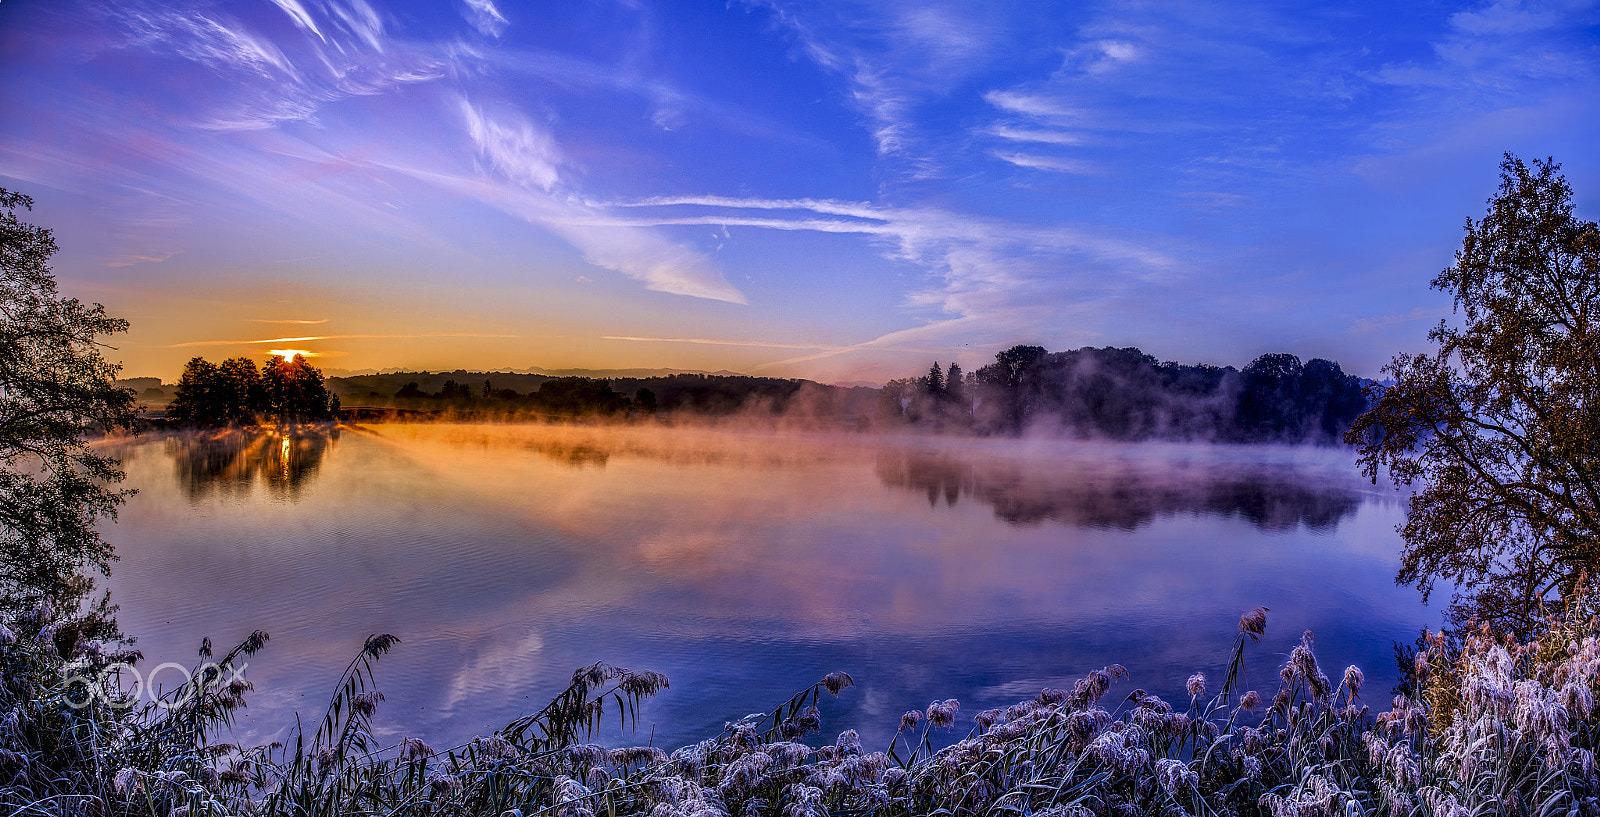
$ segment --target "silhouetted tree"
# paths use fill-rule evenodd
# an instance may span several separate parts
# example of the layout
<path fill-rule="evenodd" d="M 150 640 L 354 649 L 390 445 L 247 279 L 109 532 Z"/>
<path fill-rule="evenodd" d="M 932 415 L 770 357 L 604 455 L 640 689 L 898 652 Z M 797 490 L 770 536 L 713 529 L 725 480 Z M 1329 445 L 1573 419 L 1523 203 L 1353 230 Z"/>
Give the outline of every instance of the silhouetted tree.
<path fill-rule="evenodd" d="M 548 381 L 542 385 L 536 395 L 538 403 L 545 409 L 554 413 L 573 415 L 590 414 L 611 414 L 622 410 L 627 405 L 627 397 L 613 390 L 608 381 L 578 377 L 567 377 Z"/>
<path fill-rule="evenodd" d="M 88 434 L 133 427 L 133 393 L 114 385 L 118 366 L 101 358 L 102 336 L 127 331 L 126 321 L 108 316 L 100 304 L 87 305 L 59 294 L 48 260 L 58 249 L 51 231 L 22 221 L 16 211 L 32 209 L 30 197 L 0 189 L 0 372 L 0 607 L 9 608 L 42 594 L 76 603 L 92 584 L 77 574 L 88 567 L 106 573 L 113 549 L 95 531 L 95 520 L 112 516 L 125 495 L 109 486 L 123 477 L 116 461 L 86 444 Z"/>
<path fill-rule="evenodd" d="M 1241 371 L 1242 387 L 1237 415 L 1237 426 L 1247 441 L 1281 440 L 1289 436 L 1290 425 L 1296 423 L 1301 396 L 1300 389 L 1303 367 L 1298 357 L 1291 354 L 1263 354 Z"/>
<path fill-rule="evenodd" d="M 417 381 L 410 381 L 395 394 L 395 398 L 412 399 L 425 398 L 431 396 L 421 390 Z"/>
<path fill-rule="evenodd" d="M 964 376 L 954 364 L 944 376 L 944 394 L 937 400 L 928 395 L 928 376 L 890 382 L 881 393 L 880 417 L 895 418 L 933 430 L 974 430 L 980 433 L 1016 433 L 1035 424 L 1067 435 L 1125 440 L 1178 439 L 1229 442 L 1333 443 L 1366 406 L 1362 381 L 1345 374 L 1336 363 L 1316 359 L 1303 367 L 1294 355 L 1264 355 L 1242 373 L 1231 368 L 1161 362 L 1135 348 L 1088 348 L 1052 353 L 1026 346 L 1006 350 L 996 355 L 996 362 Z"/>
<path fill-rule="evenodd" d="M 262 365 L 261 374 L 270 414 L 281 424 L 327 421 L 336 418 L 340 399 L 328 392 L 320 371 L 303 358 L 298 356 L 288 360 L 275 354 Z"/>
<path fill-rule="evenodd" d="M 1049 353 L 1040 346 L 1018 345 L 996 354 L 996 362 L 977 369 L 977 382 L 984 391 L 986 400 L 992 400 L 999 413 L 999 421 L 1013 432 L 1021 430 L 1026 422 L 1033 396 L 1037 393 L 1038 385 L 1034 372 L 1041 359 Z"/>
<path fill-rule="evenodd" d="M 1306 436 L 1320 442 L 1338 440 L 1354 419 L 1367 409 L 1368 403 L 1363 384 L 1359 378 L 1344 373 L 1338 363 L 1322 359 L 1313 359 L 1304 365 L 1300 391 Z"/>
<path fill-rule="evenodd" d="M 634 396 L 634 402 L 641 410 L 652 415 L 657 411 L 658 403 L 655 392 L 648 388 L 639 388 Z"/>
<path fill-rule="evenodd" d="M 1397 582 L 1416 584 L 1426 596 L 1438 578 L 1462 590 L 1458 614 L 1492 620 L 1513 631 L 1525 630 L 1550 598 L 1571 592 L 1585 574 L 1592 578 L 1600 567 L 1600 227 L 1573 215 L 1570 187 L 1553 160 L 1528 165 L 1508 154 L 1501 165 L 1501 185 L 1482 221 L 1469 221 L 1455 263 L 1432 280 L 1433 288 L 1452 293 L 1463 324 L 1454 327 L 1443 320 L 1429 335 L 1437 347 L 1431 354 L 1399 355 L 1384 369 L 1396 381 L 1352 427 L 1345 439 L 1360 446 L 1362 466 L 1373 479 L 1384 466 L 1401 485 L 1419 484 L 1400 530 L 1405 546 Z"/>
<path fill-rule="evenodd" d="M 259 415 L 269 409 L 265 385 L 260 371 L 250 359 L 243 357 L 227 359 L 217 367 L 221 388 L 225 390 L 223 401 L 228 407 L 228 421 L 243 425 L 256 423 Z"/>
<path fill-rule="evenodd" d="M 944 389 L 947 402 L 953 407 L 955 415 L 959 420 L 964 421 L 970 419 L 971 408 L 963 378 L 963 372 L 957 363 L 951 362 L 944 380 Z"/>
<path fill-rule="evenodd" d="M 910 406 L 911 396 L 918 390 L 916 378 L 904 378 L 888 381 L 879 392 L 877 412 L 879 419 L 889 421 L 903 421 L 907 419 L 907 412 Z"/>
<path fill-rule="evenodd" d="M 226 426 L 233 412 L 228 399 L 231 390 L 224 385 L 222 373 L 217 366 L 201 357 L 195 357 L 188 362 L 177 383 L 174 398 L 166 409 L 167 417 L 181 425 L 206 428 Z"/>

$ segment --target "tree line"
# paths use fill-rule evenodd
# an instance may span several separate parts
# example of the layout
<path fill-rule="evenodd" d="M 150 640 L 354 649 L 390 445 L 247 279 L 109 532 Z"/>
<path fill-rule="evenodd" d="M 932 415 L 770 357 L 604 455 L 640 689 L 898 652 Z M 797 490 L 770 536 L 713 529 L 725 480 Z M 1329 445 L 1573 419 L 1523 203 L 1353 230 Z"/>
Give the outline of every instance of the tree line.
<path fill-rule="evenodd" d="M 653 413 L 657 407 L 653 396 L 646 388 L 631 397 L 615 390 L 607 380 L 581 377 L 561 377 L 547 380 L 536 389 L 525 394 L 509 388 L 497 388 L 491 379 L 485 379 L 478 387 L 453 379 L 446 380 L 438 392 L 424 391 L 416 380 L 409 381 L 393 395 L 394 405 L 405 408 L 427 408 L 501 412 L 530 412 L 571 416 L 609 416 L 638 412 Z"/>
<path fill-rule="evenodd" d="M 167 419 L 179 425 L 204 428 L 254 425 L 266 421 L 287 424 L 336 420 L 340 405 L 339 398 L 328 391 L 320 371 L 302 357 L 286 358 L 275 354 L 259 367 L 247 357 L 236 357 L 214 364 L 200 356 L 188 361 L 178 382 L 174 399 L 167 408 Z"/>
<path fill-rule="evenodd" d="M 836 387 L 805 380 L 738 375 L 680 374 L 643 378 L 610 378 L 570 377 L 548 378 L 526 393 L 498 386 L 495 374 L 487 373 L 481 383 L 465 371 L 453 373 L 435 392 L 423 388 L 421 376 L 408 381 L 389 398 L 395 407 L 411 409 L 446 409 L 500 413 L 530 412 L 565 415 L 652 415 L 658 411 L 691 415 L 722 416 L 743 413 L 778 415 L 804 414 L 820 417 L 863 417 L 871 414 L 875 390 L 858 387 Z M 359 378 L 333 379 L 335 386 L 360 383 Z M 366 400 L 386 400 L 380 392 L 368 390 Z"/>
<path fill-rule="evenodd" d="M 926 375 L 890 381 L 880 394 L 879 419 L 926 429 L 971 433 L 1014 435 L 1033 429 L 1073 436 L 1126 440 L 1152 439 L 1333 444 L 1368 406 L 1362 379 L 1344 373 L 1337 363 L 1316 358 L 1305 364 L 1291 354 L 1264 354 L 1243 369 L 1162 362 L 1136 348 L 1086 348 L 1052 353 L 1039 346 L 1018 345 L 997 353 L 995 361 L 967 374 L 955 363 L 943 370 L 936 361 Z"/>

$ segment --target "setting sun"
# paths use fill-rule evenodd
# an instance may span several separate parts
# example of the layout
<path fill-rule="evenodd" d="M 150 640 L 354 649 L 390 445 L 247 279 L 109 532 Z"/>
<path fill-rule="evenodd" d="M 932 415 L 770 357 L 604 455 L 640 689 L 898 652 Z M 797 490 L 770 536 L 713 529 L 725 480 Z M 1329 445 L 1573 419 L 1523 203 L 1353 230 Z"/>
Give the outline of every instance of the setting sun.
<path fill-rule="evenodd" d="M 270 349 L 267 354 L 281 356 L 285 362 L 292 362 L 298 357 L 306 358 L 319 357 L 318 353 L 312 352 L 307 350 L 293 349 Z"/>

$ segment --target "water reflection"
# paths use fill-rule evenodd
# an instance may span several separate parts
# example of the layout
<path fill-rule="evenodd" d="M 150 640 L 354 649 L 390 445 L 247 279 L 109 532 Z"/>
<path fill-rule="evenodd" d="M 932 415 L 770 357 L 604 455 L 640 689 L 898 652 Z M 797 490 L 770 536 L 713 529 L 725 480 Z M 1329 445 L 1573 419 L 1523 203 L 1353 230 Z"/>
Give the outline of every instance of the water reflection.
<path fill-rule="evenodd" d="M 1363 499 L 1352 481 L 1310 479 L 1286 465 L 1275 467 L 1253 464 L 1147 462 L 1109 457 L 1092 461 L 1056 461 L 1043 468 L 1040 463 L 888 449 L 877 456 L 876 475 L 885 485 L 925 493 L 930 507 L 953 507 L 964 497 L 991 506 L 996 517 L 1013 525 L 1035 525 L 1047 521 L 1079 527 L 1132 531 L 1158 518 L 1186 513 L 1241 517 L 1263 531 L 1288 531 L 1301 524 L 1314 531 L 1330 530 L 1357 511 Z"/>
<path fill-rule="evenodd" d="M 525 442 L 522 447 L 550 460 L 575 468 L 596 467 L 603 468 L 612 456 L 611 448 L 586 441 L 576 442 L 553 438 L 542 438 Z"/>
<path fill-rule="evenodd" d="M 248 495 L 259 484 L 276 498 L 293 501 L 317 475 L 322 463 L 339 436 L 338 428 L 300 428 L 288 431 L 276 431 L 261 429 L 238 429 L 206 433 L 179 434 L 165 439 L 166 452 L 173 460 L 178 483 L 193 502 L 214 495 Z"/>
<path fill-rule="evenodd" d="M 868 742 L 885 746 L 901 711 L 953 696 L 970 712 L 1011 703 L 1115 661 L 1131 667 L 1141 687 L 1179 694 L 1189 672 L 1218 671 L 1241 611 L 1262 603 L 1273 609 L 1272 643 L 1248 657 L 1251 683 L 1271 682 L 1285 637 L 1313 628 L 1328 661 L 1359 664 L 1375 689 L 1389 684 L 1390 640 L 1409 639 L 1423 620 L 1413 591 L 1393 586 L 1397 506 L 1360 482 L 1345 452 L 1140 445 L 1050 444 L 668 429 L 394 424 L 347 429 L 342 439 L 281 437 L 177 438 L 128 451 L 129 484 L 140 489 L 106 533 L 122 558 L 111 578 L 124 625 L 152 663 L 188 659 L 201 635 L 227 642 L 260 627 L 273 634 L 272 646 L 249 667 L 257 691 L 240 727 L 268 735 L 320 702 L 366 634 L 389 631 L 404 640 L 382 669 L 384 728 L 449 745 L 528 713 L 565 685 L 573 668 L 599 661 L 666 672 L 673 689 L 646 709 L 658 745 L 675 746 L 717 733 L 726 719 L 774 704 L 830 670 L 850 670 L 860 687 L 839 700 L 831 726 L 859 728 Z"/>

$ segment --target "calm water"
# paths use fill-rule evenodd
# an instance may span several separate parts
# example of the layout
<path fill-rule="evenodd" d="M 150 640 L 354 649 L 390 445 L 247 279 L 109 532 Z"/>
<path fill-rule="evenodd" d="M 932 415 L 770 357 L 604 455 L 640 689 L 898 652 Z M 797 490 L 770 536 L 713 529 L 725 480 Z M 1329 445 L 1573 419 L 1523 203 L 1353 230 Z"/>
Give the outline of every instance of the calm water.
<path fill-rule="evenodd" d="M 1128 666 L 1135 684 L 1176 699 L 1192 670 L 1220 679 L 1240 613 L 1259 604 L 1271 607 L 1266 641 L 1250 648 L 1249 681 L 1269 692 L 1283 656 L 1308 627 L 1330 675 L 1352 662 L 1366 670 L 1370 701 L 1385 702 L 1394 674 L 1391 645 L 1439 619 L 1410 589 L 1393 587 L 1402 506 L 1393 490 L 1361 481 L 1347 452 L 1281 448 L 886 440 L 865 436 L 511 426 L 382 425 L 341 430 L 333 439 L 260 440 L 246 447 L 186 438 L 149 439 L 122 452 L 136 495 L 105 533 L 121 554 L 110 583 L 124 629 L 139 636 L 147 664 L 190 659 L 203 635 L 229 646 L 257 627 L 273 638 L 246 670 L 256 689 L 240 730 L 258 738 L 280 733 L 297 711 L 314 721 L 342 668 L 369 633 L 393 632 L 403 643 L 379 664 L 379 731 L 447 745 L 487 731 L 546 702 L 579 666 L 598 661 L 665 672 L 673 686 L 647 707 L 639 736 L 604 734 L 611 743 L 654 741 L 668 748 L 715 734 L 727 720 L 774 705 L 831 670 L 848 670 L 859 684 L 824 711 L 826 732 L 857 727 L 870 744 L 886 745 L 901 712 L 947 696 L 961 699 L 963 716 L 1015 702 L 1115 661 Z"/>

